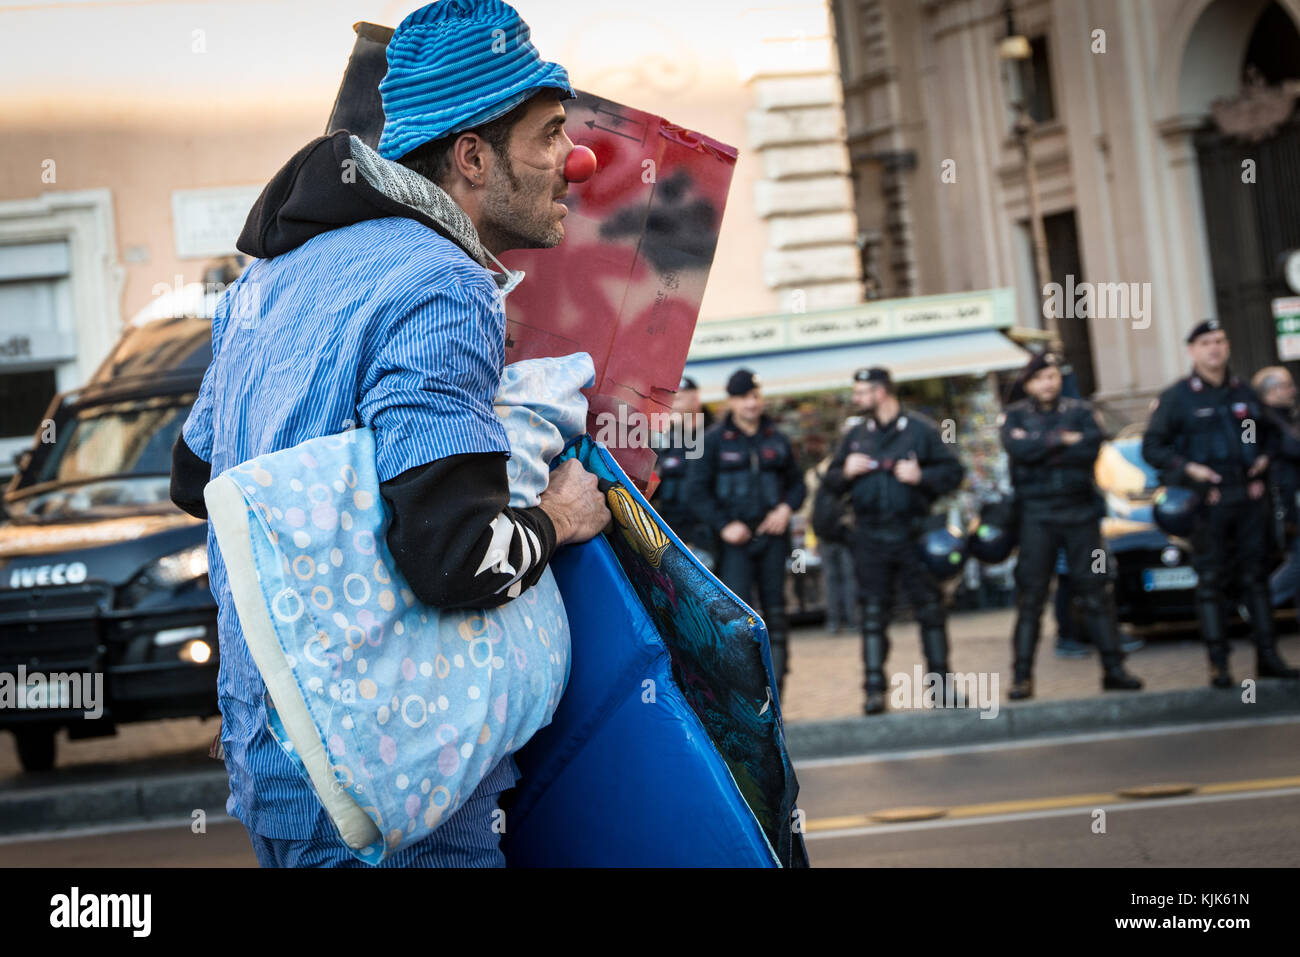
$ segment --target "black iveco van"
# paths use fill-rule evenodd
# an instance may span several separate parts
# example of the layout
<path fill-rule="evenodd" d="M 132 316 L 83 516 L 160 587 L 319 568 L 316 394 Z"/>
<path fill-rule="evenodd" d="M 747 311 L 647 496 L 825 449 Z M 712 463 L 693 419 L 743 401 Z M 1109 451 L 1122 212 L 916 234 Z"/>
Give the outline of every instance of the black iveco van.
<path fill-rule="evenodd" d="M 15 733 L 22 767 L 29 771 L 50 769 L 55 759 L 55 732 L 64 727 L 72 738 L 112 735 L 121 722 L 217 714 L 216 679 L 218 663 L 216 608 L 208 587 L 205 524 L 181 512 L 169 500 L 171 448 L 191 408 L 210 357 L 211 321 L 198 318 L 157 319 L 131 328 L 84 388 L 55 397 L 32 447 L 24 453 L 3 496 L 4 519 L 0 526 L 0 729 Z M 97 718 L 88 716 L 88 703 L 50 692 L 67 676 L 101 676 Z M 20 683 L 31 694 L 13 693 Z"/>

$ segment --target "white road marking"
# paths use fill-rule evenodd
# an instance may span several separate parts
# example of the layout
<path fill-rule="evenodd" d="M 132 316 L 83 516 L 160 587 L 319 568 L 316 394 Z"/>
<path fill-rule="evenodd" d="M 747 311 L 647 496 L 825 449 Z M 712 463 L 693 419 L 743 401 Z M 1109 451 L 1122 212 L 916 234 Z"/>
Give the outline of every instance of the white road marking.
<path fill-rule="evenodd" d="M 1300 786 L 1238 793 L 1202 795 L 1174 798 L 1099 804 L 1095 807 L 1076 807 L 992 815 L 979 817 L 944 819 L 911 823 L 872 825 L 824 831 L 804 832 L 805 841 L 866 836 L 910 831 L 973 826 L 981 826 L 1038 819 L 1069 816 L 1090 817 L 1094 810 L 1103 808 L 1107 813 L 1135 810 L 1165 809 L 1170 807 L 1249 799 L 1300 796 Z"/>

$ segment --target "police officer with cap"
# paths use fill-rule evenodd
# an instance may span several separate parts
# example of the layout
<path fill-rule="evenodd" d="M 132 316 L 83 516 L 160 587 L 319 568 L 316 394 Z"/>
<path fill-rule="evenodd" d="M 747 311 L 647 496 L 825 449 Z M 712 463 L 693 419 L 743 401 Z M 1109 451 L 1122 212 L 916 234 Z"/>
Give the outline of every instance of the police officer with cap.
<path fill-rule="evenodd" d="M 768 632 L 778 697 L 783 687 L 788 658 L 784 591 L 786 564 L 791 548 L 788 526 L 791 515 L 802 505 L 807 490 L 790 441 L 765 413 L 760 381 L 752 371 L 741 368 L 726 383 L 729 410 L 725 417 L 705 433 L 702 456 L 689 464 L 688 495 L 698 520 L 721 538 L 717 576 L 744 601 L 751 602 L 751 587 L 756 584 Z"/>
<path fill-rule="evenodd" d="M 697 519 L 689 500 L 687 482 L 688 466 L 694 450 L 702 443 L 704 429 L 711 424 L 699 398 L 698 384 L 691 377 L 683 377 L 675 398 L 667 432 L 657 437 L 659 445 L 657 467 L 659 483 L 654 495 L 653 504 L 657 512 L 707 567 L 714 568 L 716 549 L 711 531 Z"/>
<path fill-rule="evenodd" d="M 1062 378 L 1057 358 L 1047 351 L 1031 358 L 1016 383 L 1026 397 L 1007 406 L 1000 435 L 1008 455 L 1019 514 L 1019 555 L 1016 567 L 1017 617 L 1013 639 L 1014 681 L 1009 698 L 1020 699 L 1032 697 L 1032 672 L 1043 609 L 1059 549 L 1064 549 L 1069 578 L 1082 606 L 1082 624 L 1101 654 L 1104 690 L 1139 690 L 1143 683 L 1124 670 L 1120 636 L 1105 571 L 1096 569 L 1095 557 L 1102 549 L 1098 522 L 1105 509 L 1092 477 L 1104 435 L 1093 410 L 1087 401 L 1061 396 Z"/>
<path fill-rule="evenodd" d="M 1271 601 L 1266 577 L 1270 519 L 1266 483 L 1269 458 L 1276 437 L 1256 392 L 1228 369 L 1229 340 L 1216 319 L 1196 324 L 1186 339 L 1193 372 L 1162 392 L 1143 439 L 1142 453 L 1166 484 L 1188 487 L 1198 494 L 1202 502 L 1191 536 L 1193 563 L 1198 575 L 1195 599 L 1201 632 L 1206 642 L 1213 687 L 1231 688 L 1223 593 L 1230 573 L 1239 577 L 1256 644 L 1258 676 L 1296 679 L 1300 672 L 1287 666 L 1276 651 Z"/>
<path fill-rule="evenodd" d="M 847 492 L 856 518 L 853 544 L 854 560 L 862 606 L 863 654 L 866 676 L 866 714 L 884 711 L 886 683 L 883 670 L 888 651 L 887 629 L 896 587 L 900 582 L 910 598 L 921 629 L 921 641 L 929 673 L 948 674 L 946 616 L 938 583 L 922 560 L 917 544 L 934 501 L 960 486 L 964 471 L 954 452 L 943 442 L 935 426 L 919 415 L 902 411 L 889 372 L 881 368 L 862 369 L 854 375 L 853 400 L 865 419 L 845 436 L 823 480 L 833 492 Z"/>

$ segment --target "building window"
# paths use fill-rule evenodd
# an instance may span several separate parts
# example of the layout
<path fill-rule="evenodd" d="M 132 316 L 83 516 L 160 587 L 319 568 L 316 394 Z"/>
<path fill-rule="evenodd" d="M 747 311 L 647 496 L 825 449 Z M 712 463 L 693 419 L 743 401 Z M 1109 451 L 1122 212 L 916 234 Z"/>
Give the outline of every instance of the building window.
<path fill-rule="evenodd" d="M 80 384 L 77 369 L 78 332 L 72 309 L 69 245 L 63 240 L 0 245 L 0 479 L 11 473 L 14 454 L 28 447 L 54 394 Z"/>
<path fill-rule="evenodd" d="M 21 437 L 26 440 L 36 431 L 51 401 L 57 392 L 56 370 L 52 367 L 47 369 L 0 373 L 0 437 Z"/>
<path fill-rule="evenodd" d="M 1044 123 L 1055 119 L 1056 115 L 1051 79 L 1050 63 L 1048 58 L 1047 39 L 1044 35 L 1030 39 L 1031 56 L 1023 60 L 1016 61 L 1016 77 L 1019 89 L 1018 93 L 1030 117 L 1037 123 Z"/>

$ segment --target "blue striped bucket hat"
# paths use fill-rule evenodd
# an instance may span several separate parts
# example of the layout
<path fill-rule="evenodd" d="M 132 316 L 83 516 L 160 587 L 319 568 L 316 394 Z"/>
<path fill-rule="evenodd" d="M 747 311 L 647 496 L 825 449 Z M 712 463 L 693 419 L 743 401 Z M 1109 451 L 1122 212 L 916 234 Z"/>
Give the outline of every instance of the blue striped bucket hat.
<path fill-rule="evenodd" d="M 393 161 L 425 143 L 499 118 L 542 88 L 556 88 L 568 98 L 576 97 L 563 66 L 543 61 L 530 40 L 530 28 L 510 5 L 500 0 L 440 0 L 416 10 L 401 22 L 387 46 L 388 71 L 379 86 L 386 119 L 378 150 L 382 156 Z"/>

